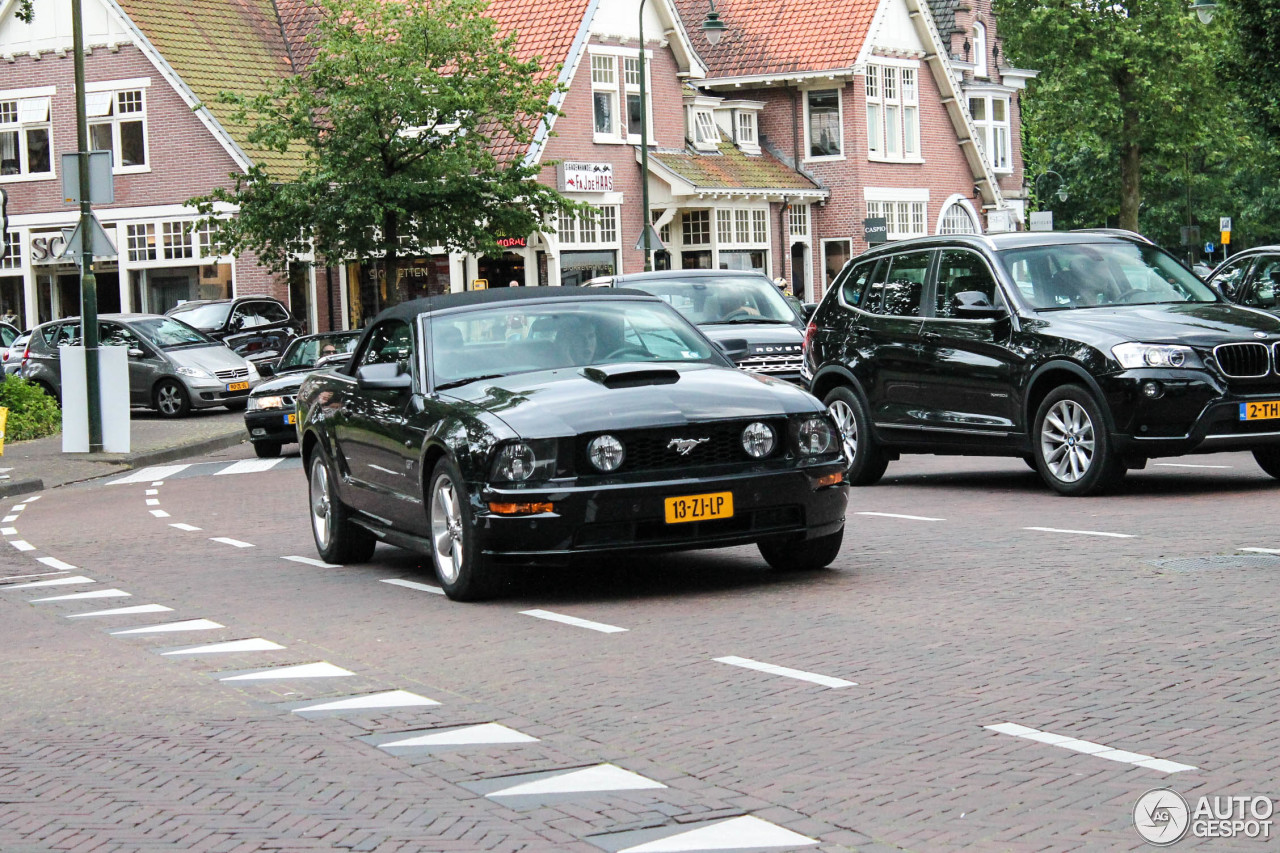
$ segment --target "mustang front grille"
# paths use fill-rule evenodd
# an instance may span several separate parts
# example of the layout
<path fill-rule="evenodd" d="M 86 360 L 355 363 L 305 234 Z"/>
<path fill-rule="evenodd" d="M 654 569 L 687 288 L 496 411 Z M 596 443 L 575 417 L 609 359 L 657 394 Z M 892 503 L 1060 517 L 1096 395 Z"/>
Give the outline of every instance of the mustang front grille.
<path fill-rule="evenodd" d="M 625 450 L 624 460 L 617 473 L 693 468 L 726 464 L 759 462 L 747 454 L 742 444 L 742 433 L 745 427 L 756 420 L 763 420 L 774 429 L 776 442 L 770 458 L 784 451 L 787 438 L 786 420 L 766 418 L 739 421 L 693 424 L 682 427 L 617 431 L 607 433 L 621 440 Z M 575 449 L 575 466 L 578 473 L 587 475 L 600 473 L 589 463 L 587 443 L 599 433 L 579 437 Z"/>

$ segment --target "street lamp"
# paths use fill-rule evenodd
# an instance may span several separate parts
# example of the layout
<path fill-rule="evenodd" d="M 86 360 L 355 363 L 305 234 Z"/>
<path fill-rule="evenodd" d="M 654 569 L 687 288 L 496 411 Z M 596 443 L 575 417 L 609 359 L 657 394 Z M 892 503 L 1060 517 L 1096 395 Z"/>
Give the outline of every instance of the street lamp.
<path fill-rule="evenodd" d="M 1196 13 L 1201 23 L 1207 25 L 1211 22 L 1215 13 L 1217 4 L 1214 0 L 1194 0 L 1190 4 L 1190 9 Z"/>
<path fill-rule="evenodd" d="M 1067 190 L 1065 180 L 1060 174 L 1053 170 L 1047 170 L 1035 178 L 1034 186 L 1038 197 L 1040 193 L 1039 188 L 1040 180 L 1045 177 L 1051 175 L 1057 178 L 1059 182 L 1059 187 L 1055 193 L 1060 202 L 1064 202 L 1069 198 L 1069 194 Z"/>
<path fill-rule="evenodd" d="M 640 127 L 642 199 L 643 213 L 642 231 L 637 247 L 644 250 L 644 268 L 646 272 L 652 270 L 652 252 L 656 243 L 660 249 L 661 244 L 653 228 L 650 207 L 648 183 L 648 152 L 647 129 L 648 121 L 644 27 L 644 13 L 647 0 L 641 0 L 639 11 L 639 60 L 638 67 L 640 82 Z M 726 25 L 720 18 L 714 7 L 714 0 L 710 0 L 710 10 L 701 27 L 711 47 L 715 47 L 727 29 Z"/>

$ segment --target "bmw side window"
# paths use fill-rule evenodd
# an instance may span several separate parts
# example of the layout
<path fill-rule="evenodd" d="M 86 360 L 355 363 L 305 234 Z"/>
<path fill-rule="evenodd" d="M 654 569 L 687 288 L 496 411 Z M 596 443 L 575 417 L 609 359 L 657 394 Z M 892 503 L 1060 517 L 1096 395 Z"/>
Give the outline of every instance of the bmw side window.
<path fill-rule="evenodd" d="M 941 253 L 937 275 L 935 314 L 940 318 L 953 317 L 957 294 L 967 292 L 982 293 L 992 307 L 998 304 L 998 290 L 993 275 L 980 256 L 970 251 L 948 250 Z"/>
<path fill-rule="evenodd" d="M 893 257 L 888 274 L 883 283 L 880 309 L 878 313 L 894 316 L 919 316 L 924 286 L 932 254 L 931 250 L 901 254 Z"/>
<path fill-rule="evenodd" d="M 1242 300 L 1243 304 L 1264 309 L 1275 309 L 1279 301 L 1278 296 L 1280 292 L 1280 256 L 1263 256 L 1258 258 L 1253 277 L 1253 284 L 1247 294 L 1246 298 Z"/>
<path fill-rule="evenodd" d="M 257 307 L 261 323 L 274 323 L 287 321 L 289 317 L 288 313 L 279 305 L 275 303 L 259 303 Z"/>
<path fill-rule="evenodd" d="M 867 286 L 872 277 L 878 262 L 872 261 L 860 264 L 847 271 L 843 281 L 840 285 L 842 297 L 846 304 L 852 307 L 862 307 L 863 294 L 868 290 Z"/>
<path fill-rule="evenodd" d="M 1214 279 L 1214 283 L 1227 298 L 1236 302 L 1240 296 L 1240 289 L 1245 280 L 1247 272 L 1252 262 L 1252 258 L 1245 258 L 1230 265 L 1225 269 Z"/>

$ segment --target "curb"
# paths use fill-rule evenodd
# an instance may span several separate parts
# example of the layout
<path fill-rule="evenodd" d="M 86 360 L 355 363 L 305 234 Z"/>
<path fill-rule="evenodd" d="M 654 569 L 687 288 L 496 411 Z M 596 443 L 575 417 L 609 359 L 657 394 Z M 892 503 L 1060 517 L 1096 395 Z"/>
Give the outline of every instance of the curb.
<path fill-rule="evenodd" d="M 37 478 L 29 478 L 31 479 L 13 480 L 0 480 L 0 497 L 7 497 L 15 495 L 39 492 L 44 490 L 44 484 L 42 480 Z"/>

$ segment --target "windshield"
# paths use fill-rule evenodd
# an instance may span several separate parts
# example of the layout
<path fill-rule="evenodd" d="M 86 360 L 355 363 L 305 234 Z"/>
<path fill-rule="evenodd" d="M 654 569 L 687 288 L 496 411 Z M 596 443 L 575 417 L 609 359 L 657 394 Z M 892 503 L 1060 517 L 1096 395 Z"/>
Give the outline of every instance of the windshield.
<path fill-rule="evenodd" d="M 499 377 L 523 372 L 617 362 L 700 362 L 723 364 L 712 345 L 668 306 L 622 299 L 606 299 L 587 303 L 504 306 L 439 317 L 431 320 L 431 354 L 436 387 L 480 377 Z"/>
<path fill-rule="evenodd" d="M 183 305 L 177 306 L 168 312 L 169 316 L 178 316 L 182 321 L 202 330 L 215 330 L 220 328 L 224 325 L 231 310 L 231 302 L 222 303 Z"/>
<path fill-rule="evenodd" d="M 797 315 L 775 285 L 765 279 L 753 276 L 727 276 L 721 277 L 700 277 L 696 279 L 669 279 L 623 282 L 622 286 L 641 290 L 664 299 L 692 322 L 702 325 L 743 322 L 797 323 Z"/>
<path fill-rule="evenodd" d="M 130 326 L 138 335 L 162 350 L 193 346 L 217 345 L 217 341 L 181 322 L 167 317 L 157 317 L 140 320 L 131 321 Z"/>
<path fill-rule="evenodd" d="M 1116 241 L 1101 243 L 1055 245 L 1003 251 L 999 255 L 1002 265 L 1027 300 L 1037 309 L 1048 310 L 1144 304 L 1218 301 L 1212 290 L 1178 262 L 1155 246 Z"/>
<path fill-rule="evenodd" d="M 351 353 L 359 339 L 359 333 L 346 333 L 344 334 L 322 335 L 297 339 L 289 347 L 281 359 L 277 368 L 279 372 L 298 369 L 310 369 L 319 358 L 341 353 Z"/>

